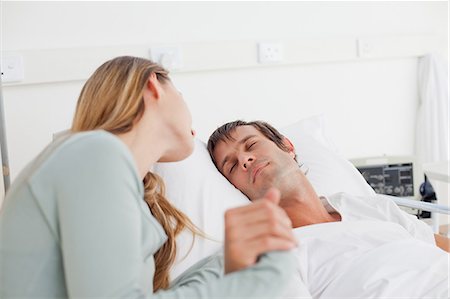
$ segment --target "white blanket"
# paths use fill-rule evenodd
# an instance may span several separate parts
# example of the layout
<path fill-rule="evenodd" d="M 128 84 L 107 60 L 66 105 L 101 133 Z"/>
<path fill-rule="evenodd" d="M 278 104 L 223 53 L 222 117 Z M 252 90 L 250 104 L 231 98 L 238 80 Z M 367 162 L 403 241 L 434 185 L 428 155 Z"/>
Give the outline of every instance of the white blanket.
<path fill-rule="evenodd" d="M 449 298 L 449 254 L 434 245 L 415 238 L 403 227 L 397 223 L 370 220 L 366 221 L 356 221 L 325 223 L 295 229 L 294 233 L 299 242 L 299 246 L 296 250 L 298 261 L 298 276 L 293 279 L 291 287 L 283 297 L 288 298 Z"/>

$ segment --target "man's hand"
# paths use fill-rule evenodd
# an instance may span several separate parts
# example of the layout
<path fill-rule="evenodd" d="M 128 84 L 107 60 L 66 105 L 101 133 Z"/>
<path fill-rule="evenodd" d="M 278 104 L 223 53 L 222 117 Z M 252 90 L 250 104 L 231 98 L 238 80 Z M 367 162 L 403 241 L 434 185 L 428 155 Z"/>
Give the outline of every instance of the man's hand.
<path fill-rule="evenodd" d="M 258 256 L 268 251 L 293 249 L 297 245 L 292 232 L 292 225 L 290 220 L 284 211 L 278 205 L 280 198 L 280 192 L 273 188 L 268 190 L 264 197 L 249 205 L 228 210 L 225 214 L 225 273 L 233 272 L 250 266 L 256 263 Z"/>
<path fill-rule="evenodd" d="M 450 252 L 450 239 L 446 237 L 436 234 L 434 234 L 435 239 L 436 243 L 437 246 L 445 251 Z"/>

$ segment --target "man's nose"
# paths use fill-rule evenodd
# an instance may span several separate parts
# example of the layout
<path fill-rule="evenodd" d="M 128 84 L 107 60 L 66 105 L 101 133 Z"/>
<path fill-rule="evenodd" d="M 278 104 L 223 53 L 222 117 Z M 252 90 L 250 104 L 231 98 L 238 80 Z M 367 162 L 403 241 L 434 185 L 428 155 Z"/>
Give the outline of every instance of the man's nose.
<path fill-rule="evenodd" d="M 240 164 L 243 169 L 244 170 L 248 170 L 248 169 L 255 160 L 255 157 L 252 155 L 248 153 L 244 153 L 240 155 L 239 159 Z"/>

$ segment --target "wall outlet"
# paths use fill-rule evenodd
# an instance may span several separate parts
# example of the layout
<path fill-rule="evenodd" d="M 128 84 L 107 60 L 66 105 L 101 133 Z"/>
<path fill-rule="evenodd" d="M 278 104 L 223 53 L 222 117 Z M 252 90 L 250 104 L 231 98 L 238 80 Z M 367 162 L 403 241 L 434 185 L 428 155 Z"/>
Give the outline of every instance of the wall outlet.
<path fill-rule="evenodd" d="M 258 59 L 259 63 L 263 64 L 270 63 L 278 63 L 283 61 L 283 44 L 281 43 L 258 43 Z"/>
<path fill-rule="evenodd" d="M 150 47 L 150 59 L 155 62 L 161 65 L 165 68 L 169 70 L 174 70 L 181 69 L 183 65 L 182 52 L 180 47 L 172 46 L 165 47 Z"/>
<path fill-rule="evenodd" d="M 368 58 L 372 56 L 373 52 L 373 47 L 372 43 L 366 40 L 362 39 L 357 39 L 357 42 L 358 56 L 362 58 Z"/>
<path fill-rule="evenodd" d="M 2 82 L 15 82 L 24 80 L 24 74 L 23 57 L 19 55 L 12 56 L 5 56 L 1 57 L 0 65 Z"/>

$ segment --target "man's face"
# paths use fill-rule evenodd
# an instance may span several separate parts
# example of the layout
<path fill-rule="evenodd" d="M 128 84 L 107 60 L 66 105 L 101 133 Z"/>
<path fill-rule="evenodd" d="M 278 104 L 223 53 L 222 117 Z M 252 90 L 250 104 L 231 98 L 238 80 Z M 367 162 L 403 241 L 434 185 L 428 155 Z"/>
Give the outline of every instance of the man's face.
<path fill-rule="evenodd" d="M 294 160 L 295 154 L 292 146 L 286 138 L 286 145 L 292 150 L 289 152 L 284 151 L 255 128 L 249 125 L 244 126 L 238 126 L 230 136 L 235 140 L 226 140 L 218 143 L 215 148 L 213 155 L 219 170 L 233 185 L 244 193 L 251 200 L 261 198 L 270 187 L 277 187 L 283 194 L 283 188 L 285 188 L 290 176 L 294 172 L 299 171 L 298 163 Z"/>

